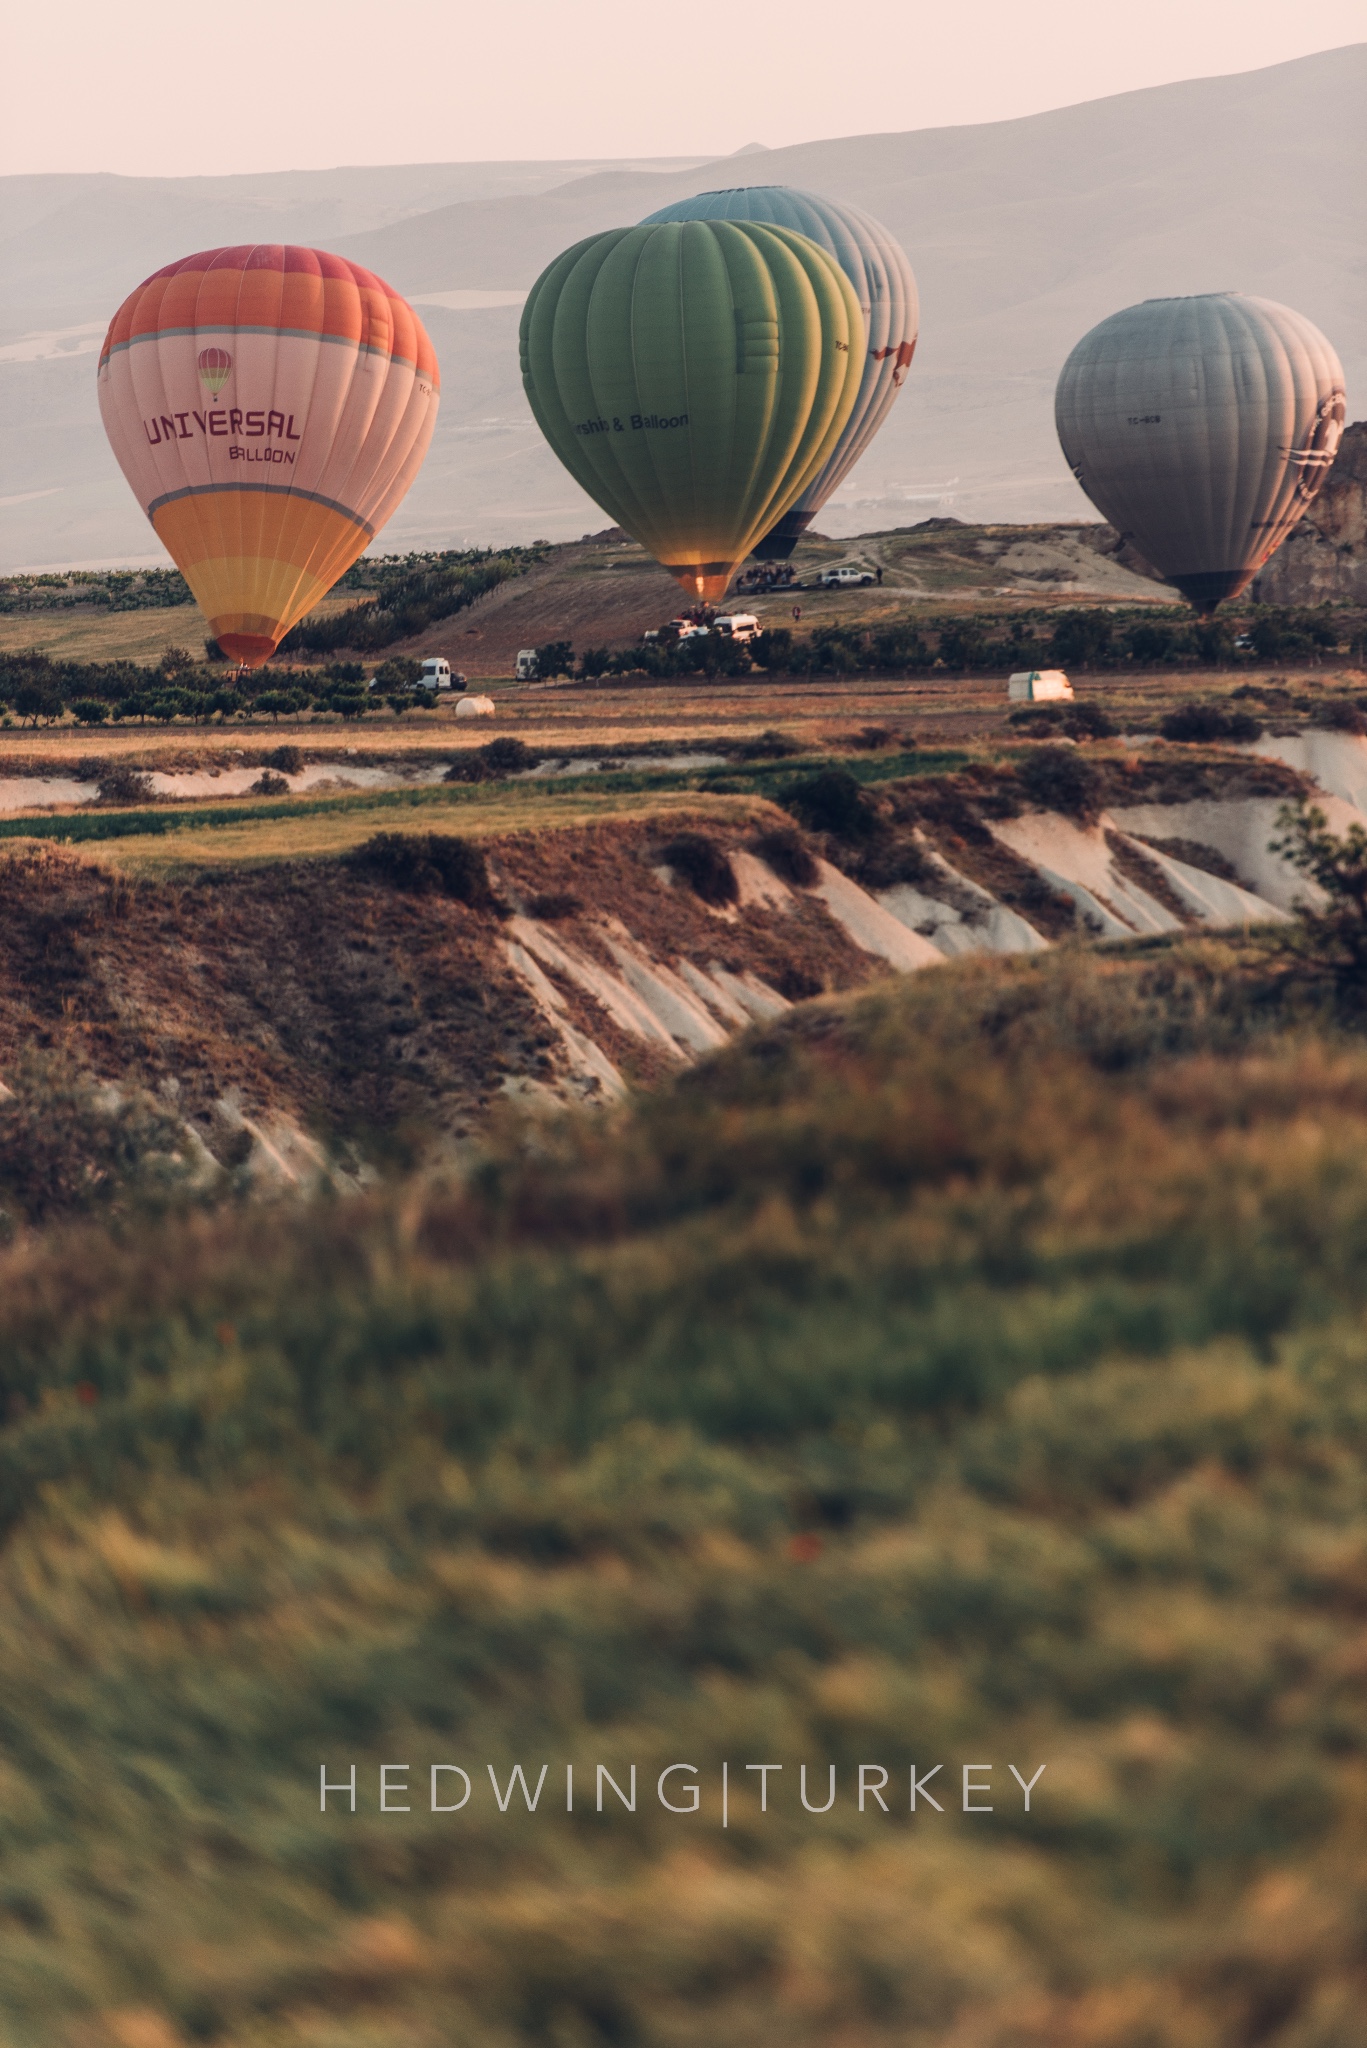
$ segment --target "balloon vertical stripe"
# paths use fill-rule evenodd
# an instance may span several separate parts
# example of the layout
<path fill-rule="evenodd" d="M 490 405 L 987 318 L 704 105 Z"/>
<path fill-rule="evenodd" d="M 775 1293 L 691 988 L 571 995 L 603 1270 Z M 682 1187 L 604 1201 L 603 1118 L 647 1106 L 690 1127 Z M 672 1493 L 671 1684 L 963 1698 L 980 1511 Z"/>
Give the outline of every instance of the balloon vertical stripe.
<path fill-rule="evenodd" d="M 856 206 L 830 201 L 797 188 L 769 185 L 707 192 L 652 213 L 643 224 L 701 220 L 763 223 L 800 233 L 825 251 L 841 268 L 859 300 L 865 331 L 860 386 L 847 423 L 820 468 L 793 505 L 754 550 L 764 558 L 784 558 L 868 448 L 884 422 L 906 378 L 918 338 L 919 308 L 915 279 L 905 253 L 887 228 Z"/>

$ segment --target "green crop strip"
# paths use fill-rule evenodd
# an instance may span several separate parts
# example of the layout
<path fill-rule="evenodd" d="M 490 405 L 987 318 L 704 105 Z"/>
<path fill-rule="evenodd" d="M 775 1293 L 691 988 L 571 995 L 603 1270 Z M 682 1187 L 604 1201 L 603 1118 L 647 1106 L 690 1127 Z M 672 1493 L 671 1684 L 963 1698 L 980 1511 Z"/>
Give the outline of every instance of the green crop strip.
<path fill-rule="evenodd" d="M 534 802 L 541 797 L 591 792 L 617 795 L 696 790 L 702 794 L 744 794 L 775 797 L 793 781 L 823 768 L 844 767 L 863 785 L 945 772 L 961 766 L 967 757 L 959 752 L 902 754 L 866 761 L 830 756 L 813 756 L 710 771 L 623 770 L 529 780 L 429 786 L 415 789 L 361 792 L 355 795 L 219 805 L 81 813 L 0 819 L 0 838 L 34 838 L 73 844 L 236 826 L 255 821 L 371 811 L 378 812 L 462 808 L 506 800 L 511 789 Z"/>

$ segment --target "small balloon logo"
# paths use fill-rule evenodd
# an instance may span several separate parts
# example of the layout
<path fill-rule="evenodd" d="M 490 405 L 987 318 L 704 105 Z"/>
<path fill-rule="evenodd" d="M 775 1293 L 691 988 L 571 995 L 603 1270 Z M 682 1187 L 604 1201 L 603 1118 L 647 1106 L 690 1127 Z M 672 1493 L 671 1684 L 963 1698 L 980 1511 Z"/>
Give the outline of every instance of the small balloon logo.
<path fill-rule="evenodd" d="M 197 364 L 200 377 L 212 396 L 217 397 L 226 382 L 232 367 L 232 357 L 227 351 L 216 347 L 209 347 L 198 353 Z"/>

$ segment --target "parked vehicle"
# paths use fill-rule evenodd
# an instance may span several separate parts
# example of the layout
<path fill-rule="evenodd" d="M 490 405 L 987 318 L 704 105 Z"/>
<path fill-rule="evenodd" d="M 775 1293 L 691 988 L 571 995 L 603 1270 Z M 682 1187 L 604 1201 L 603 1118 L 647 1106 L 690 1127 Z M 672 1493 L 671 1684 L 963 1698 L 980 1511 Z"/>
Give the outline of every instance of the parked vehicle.
<path fill-rule="evenodd" d="M 446 691 L 464 689 L 465 677 L 459 673 L 453 673 L 447 660 L 443 657 L 432 657 L 423 660 L 421 680 L 413 687 L 429 691 Z"/>
<path fill-rule="evenodd" d="M 660 628 L 647 630 L 642 637 L 645 642 L 667 643 L 700 636 L 706 636 L 711 629 L 706 625 L 689 618 L 674 618 Z"/>
<path fill-rule="evenodd" d="M 844 588 L 871 585 L 875 582 L 875 576 L 873 572 L 849 566 L 843 566 L 823 571 L 819 579 L 822 586 L 828 588 Z"/>
<path fill-rule="evenodd" d="M 737 643 L 744 644 L 757 636 L 761 629 L 758 617 L 753 614 L 739 612 L 719 615 L 713 622 L 712 630 L 722 637 L 726 637 Z"/>
<path fill-rule="evenodd" d="M 539 673 L 536 648 L 519 649 L 516 659 L 515 678 L 519 681 L 537 680 Z"/>

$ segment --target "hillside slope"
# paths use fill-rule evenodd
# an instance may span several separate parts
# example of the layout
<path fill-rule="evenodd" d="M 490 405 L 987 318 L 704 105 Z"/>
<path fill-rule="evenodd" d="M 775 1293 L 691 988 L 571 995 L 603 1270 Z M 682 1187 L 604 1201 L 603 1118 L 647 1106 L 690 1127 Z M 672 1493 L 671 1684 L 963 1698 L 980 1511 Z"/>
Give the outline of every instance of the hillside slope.
<path fill-rule="evenodd" d="M 5 1665 L 0 2033 L 19 2048 L 445 2048 L 700 2048 L 722 2040 L 757 2048 L 1358 2048 L 1366 2002 L 1363 1851 L 1367 1058 L 1258 948 L 1188 940 L 1121 955 L 962 965 L 855 1000 L 814 1004 L 612 1118 L 496 1143 L 470 1179 L 331 1205 L 86 1229 L 1 1253 L 0 1644 Z"/>

